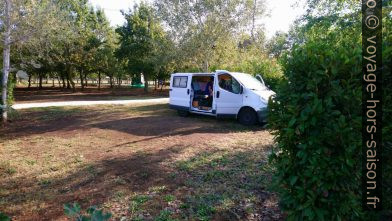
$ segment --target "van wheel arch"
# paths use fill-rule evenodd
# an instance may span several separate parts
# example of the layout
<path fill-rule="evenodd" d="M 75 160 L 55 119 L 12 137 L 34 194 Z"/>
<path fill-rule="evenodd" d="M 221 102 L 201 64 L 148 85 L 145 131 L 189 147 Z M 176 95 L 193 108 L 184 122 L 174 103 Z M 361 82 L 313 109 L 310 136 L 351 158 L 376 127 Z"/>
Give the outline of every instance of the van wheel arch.
<path fill-rule="evenodd" d="M 239 111 L 237 115 L 237 121 L 238 119 L 240 123 L 246 125 L 253 125 L 257 123 L 258 122 L 257 113 L 254 108 L 247 106 L 243 106 Z"/>

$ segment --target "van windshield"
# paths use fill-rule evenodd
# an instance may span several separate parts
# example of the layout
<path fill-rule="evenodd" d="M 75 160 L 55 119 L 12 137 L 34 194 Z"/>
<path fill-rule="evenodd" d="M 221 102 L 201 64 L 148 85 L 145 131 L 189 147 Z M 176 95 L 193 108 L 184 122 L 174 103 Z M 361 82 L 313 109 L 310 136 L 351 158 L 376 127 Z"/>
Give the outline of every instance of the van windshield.
<path fill-rule="evenodd" d="M 267 89 L 267 87 L 254 77 L 251 75 L 249 74 L 239 73 L 235 75 L 234 75 L 237 79 L 238 80 L 247 88 L 253 90 L 263 90 Z"/>

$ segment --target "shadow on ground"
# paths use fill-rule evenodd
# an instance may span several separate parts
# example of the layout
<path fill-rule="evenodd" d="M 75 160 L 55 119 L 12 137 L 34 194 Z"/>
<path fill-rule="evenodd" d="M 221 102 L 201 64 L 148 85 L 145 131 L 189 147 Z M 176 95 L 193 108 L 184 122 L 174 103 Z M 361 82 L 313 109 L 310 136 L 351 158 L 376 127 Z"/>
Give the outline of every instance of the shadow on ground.
<path fill-rule="evenodd" d="M 17 115 L 16 119 L 5 128 L 0 128 L 0 137 L 11 137 L 15 138 L 23 136 L 28 136 L 49 133 L 47 132 L 71 131 L 79 129 L 96 128 L 119 131 L 139 136 L 153 136 L 158 137 L 178 135 L 186 135 L 204 132 L 212 133 L 216 132 L 245 131 L 259 131 L 264 129 L 260 125 L 249 127 L 241 125 L 233 119 L 217 119 L 213 117 L 197 115 L 192 115 L 188 117 L 181 117 L 177 116 L 175 111 L 169 110 L 167 104 L 155 104 L 135 107 L 125 106 L 102 106 L 101 110 L 98 105 L 94 108 L 88 107 L 62 107 L 36 108 L 29 110 L 20 111 Z M 133 115 L 135 112 L 137 116 Z"/>
<path fill-rule="evenodd" d="M 267 190 L 271 172 L 267 162 L 267 156 L 272 141 L 262 142 L 253 136 L 269 134 L 260 127 L 243 127 L 233 120 L 217 120 L 213 118 L 201 116 L 180 117 L 167 108 L 167 104 L 159 104 L 135 107 L 121 106 L 85 108 L 45 108 L 21 112 L 21 118 L 16 120 L 10 127 L 2 128 L 2 139 L 7 140 L 27 139 L 31 136 L 40 135 L 50 136 L 54 139 L 66 133 L 71 136 L 77 134 L 82 139 L 91 139 L 91 137 L 83 137 L 84 132 L 93 129 L 127 138 L 125 142 L 108 139 L 107 143 L 114 143 L 108 149 L 114 149 L 118 146 L 143 142 L 146 149 L 136 151 L 124 149 L 116 155 L 102 148 L 107 144 L 92 146 L 88 149 L 90 158 L 85 162 L 76 162 L 74 169 L 63 174 L 50 176 L 46 179 L 38 178 L 41 174 L 32 174 L 22 177 L 15 174 L 0 174 L 3 180 L 0 184 L 0 210 L 10 214 L 17 220 L 55 220 L 64 218 L 62 205 L 69 202 L 80 202 L 84 208 L 91 205 L 98 205 L 112 212 L 117 220 L 124 216 L 128 220 L 168 220 L 172 219 L 185 220 L 282 220 L 275 195 Z M 238 142 L 229 142 L 233 137 L 224 134 L 238 134 Z M 152 141 L 157 139 L 165 139 L 158 148 Z M 28 152 L 26 156 L 17 156 L 22 158 L 36 156 L 36 152 Z M 42 143 L 42 149 L 51 149 L 51 144 Z M 65 148 L 65 152 L 55 153 L 61 155 L 68 154 Z M 214 133 L 216 140 L 210 140 Z M 85 149 L 80 149 L 81 155 Z"/>
<path fill-rule="evenodd" d="M 197 220 L 281 220 L 281 215 L 277 205 L 276 196 L 268 191 L 267 187 L 270 180 L 270 169 L 263 153 L 256 150 L 232 152 L 231 153 L 214 150 L 200 153 L 185 161 L 176 161 L 175 157 L 190 147 L 174 146 L 158 151 L 152 154 L 128 156 L 100 161 L 89 165 L 62 177 L 43 183 L 31 177 L 16 180 L 10 179 L 8 183 L 20 184 L 15 186 L 2 187 L 3 191 L 14 192 L 2 198 L 1 210 L 7 211 L 8 209 L 4 202 L 9 202 L 16 207 L 20 204 L 26 204 L 41 205 L 25 220 L 51 220 L 60 218 L 64 216 L 62 208 L 63 204 L 71 202 L 78 202 L 85 208 L 92 205 L 102 205 L 110 201 L 118 201 L 122 208 L 118 211 L 112 211 L 109 205 L 109 210 L 118 218 L 122 217 L 134 218 L 143 217 L 148 220 L 158 217 L 163 214 L 171 218 Z M 143 197 L 147 199 L 135 209 L 132 203 L 137 199 Z M 12 215 L 22 214 L 27 211 L 16 209 Z M 164 162 L 172 162 L 174 166 L 165 166 Z M 154 187 L 165 187 L 161 190 L 154 192 Z M 260 151 L 269 147 L 261 147 Z"/>

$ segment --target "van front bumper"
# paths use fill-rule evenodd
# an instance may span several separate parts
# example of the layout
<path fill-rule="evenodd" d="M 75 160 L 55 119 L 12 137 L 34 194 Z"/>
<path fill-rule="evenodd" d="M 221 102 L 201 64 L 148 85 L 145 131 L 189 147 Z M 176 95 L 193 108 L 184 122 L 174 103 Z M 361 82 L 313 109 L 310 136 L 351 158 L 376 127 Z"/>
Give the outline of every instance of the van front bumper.
<path fill-rule="evenodd" d="M 266 106 L 265 108 L 262 108 L 257 111 L 258 118 L 259 122 L 264 123 L 268 122 L 267 121 L 268 110 Z"/>

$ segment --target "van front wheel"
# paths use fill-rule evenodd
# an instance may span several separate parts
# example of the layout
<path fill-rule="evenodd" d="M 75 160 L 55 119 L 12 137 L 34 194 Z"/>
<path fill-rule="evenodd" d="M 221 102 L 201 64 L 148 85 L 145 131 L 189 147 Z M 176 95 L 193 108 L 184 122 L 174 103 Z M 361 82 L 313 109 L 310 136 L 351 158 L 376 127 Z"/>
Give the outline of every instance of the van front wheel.
<path fill-rule="evenodd" d="M 188 111 L 178 110 L 177 112 L 179 116 L 183 117 L 187 117 L 189 114 L 189 112 Z"/>
<path fill-rule="evenodd" d="M 239 122 L 244 125 L 251 126 L 249 125 L 253 125 L 257 123 L 257 116 L 256 112 L 253 109 L 249 108 L 243 108 L 240 112 L 238 118 Z"/>

